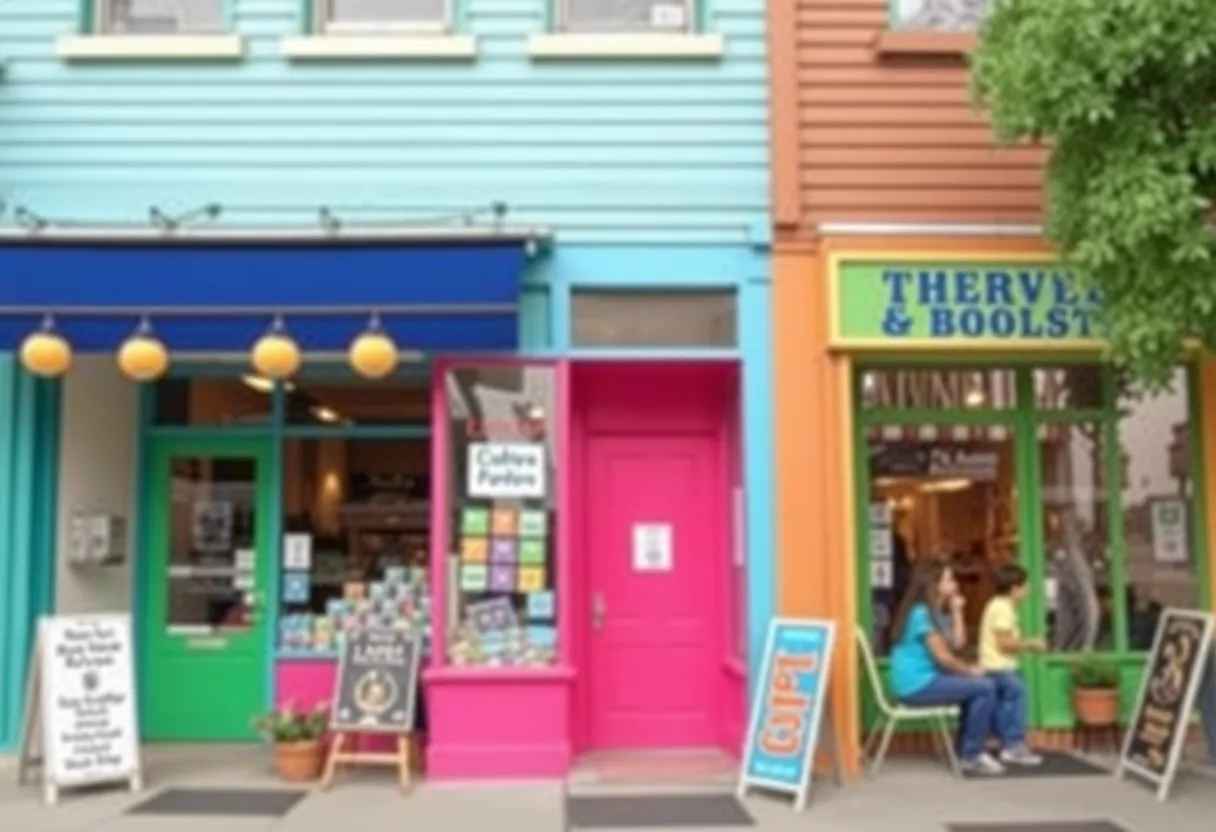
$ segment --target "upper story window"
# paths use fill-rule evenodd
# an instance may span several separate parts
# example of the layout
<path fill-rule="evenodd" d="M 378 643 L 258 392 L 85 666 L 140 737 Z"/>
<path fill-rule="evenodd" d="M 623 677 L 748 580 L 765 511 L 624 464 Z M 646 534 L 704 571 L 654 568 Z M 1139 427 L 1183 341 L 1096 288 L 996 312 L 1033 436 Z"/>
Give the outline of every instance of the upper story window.
<path fill-rule="evenodd" d="M 691 32 L 695 27 L 695 0 L 559 0 L 559 26 L 564 32 L 591 33 L 648 33 L 677 34 Z"/>
<path fill-rule="evenodd" d="M 319 23 L 318 29 L 326 34 L 345 35 L 372 34 L 387 34 L 397 32 L 434 32 L 446 29 L 449 21 L 449 0 L 317 0 L 316 19 Z"/>
<path fill-rule="evenodd" d="M 97 28 L 100 33 L 120 35 L 152 35 L 211 34 L 223 32 L 225 24 L 225 0 L 97 0 Z"/>
<path fill-rule="evenodd" d="M 969 31 L 978 28 L 990 4 L 990 0 L 895 0 L 893 7 L 895 15 L 895 27 L 901 29 L 956 31 Z"/>

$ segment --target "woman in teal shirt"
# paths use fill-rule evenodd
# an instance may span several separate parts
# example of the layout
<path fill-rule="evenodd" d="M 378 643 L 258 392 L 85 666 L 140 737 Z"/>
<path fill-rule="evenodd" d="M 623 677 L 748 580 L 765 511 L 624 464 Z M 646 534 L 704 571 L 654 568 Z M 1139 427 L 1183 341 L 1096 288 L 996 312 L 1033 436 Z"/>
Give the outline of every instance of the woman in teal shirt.
<path fill-rule="evenodd" d="M 961 710 L 956 745 L 964 770 L 982 774 L 1002 774 L 1005 768 L 984 750 L 997 702 L 996 686 L 980 669 L 957 658 L 946 637 L 935 623 L 948 602 L 959 593 L 951 569 L 943 563 L 918 563 L 913 569 L 908 589 L 895 615 L 891 632 L 895 641 L 890 654 L 890 680 L 893 693 L 905 705 L 926 707 L 959 706 Z"/>

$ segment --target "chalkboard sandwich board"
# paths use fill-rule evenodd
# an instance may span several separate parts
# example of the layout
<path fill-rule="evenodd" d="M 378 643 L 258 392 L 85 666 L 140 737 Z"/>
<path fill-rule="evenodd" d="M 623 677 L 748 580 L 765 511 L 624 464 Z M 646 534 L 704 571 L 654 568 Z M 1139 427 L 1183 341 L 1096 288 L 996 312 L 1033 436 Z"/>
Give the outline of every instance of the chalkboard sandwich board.
<path fill-rule="evenodd" d="M 331 714 L 331 726 L 335 736 L 322 781 L 324 787 L 331 783 L 337 766 L 342 763 L 397 766 L 402 787 L 408 789 L 414 712 L 417 705 L 417 688 L 422 650 L 422 641 L 418 634 L 408 629 L 368 628 L 351 630 L 346 634 L 340 657 Z M 344 750 L 358 734 L 396 735 L 398 751 L 394 754 Z"/>
<path fill-rule="evenodd" d="M 1213 618 L 1210 614 L 1168 607 L 1161 615 L 1151 651 L 1148 656 L 1138 698 L 1126 733 L 1115 774 L 1120 778 L 1129 771 L 1156 785 L 1159 801 L 1167 798 L 1178 766 L 1213 635 Z"/>

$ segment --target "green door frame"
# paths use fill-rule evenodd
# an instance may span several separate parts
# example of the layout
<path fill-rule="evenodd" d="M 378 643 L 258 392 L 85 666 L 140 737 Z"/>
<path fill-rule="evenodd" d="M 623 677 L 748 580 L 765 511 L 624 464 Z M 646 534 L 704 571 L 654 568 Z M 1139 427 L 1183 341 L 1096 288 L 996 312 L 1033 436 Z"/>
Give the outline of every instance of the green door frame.
<path fill-rule="evenodd" d="M 854 495 L 857 514 L 853 519 L 857 557 L 857 605 L 859 624 L 869 629 L 873 621 L 868 524 L 863 520 L 871 494 L 866 437 L 866 428 L 882 425 L 1004 425 L 1013 428 L 1015 476 L 1019 496 L 1017 510 L 1019 561 L 1029 572 L 1031 592 L 1021 611 L 1022 626 L 1027 635 L 1045 636 L 1047 604 L 1045 596 L 1046 561 L 1041 494 L 1043 477 L 1036 433 L 1043 424 L 1098 424 L 1102 447 L 1103 485 L 1106 495 L 1110 581 L 1113 591 L 1114 649 L 1102 652 L 1120 665 L 1125 712 L 1132 706 L 1143 669 L 1144 653 L 1127 647 L 1126 549 L 1122 519 L 1122 465 L 1113 371 L 1107 366 L 1102 371 L 1102 408 L 1039 410 L 1035 398 L 1033 370 L 1094 362 L 1073 358 L 981 362 L 936 360 L 857 362 L 852 377 Z M 902 409 L 863 409 L 862 380 L 866 370 L 907 370 L 980 370 L 1007 369 L 1015 373 L 1016 405 L 1008 408 Z M 1070 668 L 1081 654 L 1051 653 L 1028 658 L 1023 666 L 1032 705 L 1031 723 L 1040 729 L 1072 726 Z M 1187 366 L 1189 434 L 1188 451 L 1194 484 L 1190 517 L 1194 546 L 1195 574 L 1204 608 L 1209 608 L 1206 504 L 1203 453 L 1202 411 L 1196 367 Z M 863 685 L 863 725 L 871 725 L 874 714 L 871 696 Z M 886 659 L 878 660 L 885 671 Z"/>
<path fill-rule="evenodd" d="M 222 653 L 243 653 L 256 670 L 256 696 L 250 696 L 251 707 L 264 708 L 271 698 L 273 662 L 267 628 L 273 629 L 273 609 L 270 592 L 279 554 L 275 545 L 278 508 L 275 497 L 277 476 L 275 444 L 269 435 L 262 437 L 202 430 L 192 435 L 145 436 L 141 454 L 143 458 L 140 500 L 140 543 L 139 618 L 141 721 L 147 739 L 202 739 L 251 740 L 256 736 L 250 721 L 247 730 L 236 736 L 214 736 L 205 729 L 193 737 L 157 722 L 149 705 L 152 696 L 165 686 L 164 680 L 153 678 L 154 667 L 161 659 L 187 663 L 192 655 L 211 660 Z M 200 637 L 170 634 L 166 629 L 167 601 L 166 592 L 170 496 L 172 485 L 168 466 L 174 457 L 248 458 L 255 462 L 256 558 L 255 582 L 251 592 L 261 599 L 253 625 L 242 632 Z"/>

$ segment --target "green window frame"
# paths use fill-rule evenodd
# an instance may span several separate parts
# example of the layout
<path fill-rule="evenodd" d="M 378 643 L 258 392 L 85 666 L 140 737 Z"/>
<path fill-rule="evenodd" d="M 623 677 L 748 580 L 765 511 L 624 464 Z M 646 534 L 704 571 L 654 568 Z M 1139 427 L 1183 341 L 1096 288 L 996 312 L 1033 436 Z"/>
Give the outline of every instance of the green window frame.
<path fill-rule="evenodd" d="M 1102 444 L 1102 478 L 1107 514 L 1106 544 L 1113 605 L 1111 620 L 1114 649 L 1099 652 L 1120 667 L 1123 708 L 1130 711 L 1138 689 L 1146 652 L 1129 649 L 1127 596 L 1128 550 L 1125 534 L 1123 459 L 1119 438 L 1118 392 L 1113 371 L 1108 365 L 1101 368 L 1101 407 L 1041 409 L 1035 399 L 1034 370 L 1095 363 L 1093 359 L 1038 358 L 1001 361 L 868 361 L 855 363 L 851 383 L 854 418 L 853 453 L 856 508 L 854 522 L 858 624 L 870 630 L 873 620 L 868 523 L 864 521 L 870 498 L 866 429 L 883 425 L 1005 425 L 1011 427 L 1014 441 L 1015 483 L 1029 483 L 1041 490 L 1044 480 L 1036 440 L 1040 426 L 1082 423 L 1099 424 Z M 968 370 L 1009 370 L 1015 373 L 1016 399 L 1013 407 L 919 409 L 863 408 L 863 377 L 868 370 Z M 1203 415 L 1197 366 L 1184 363 L 1187 392 L 1187 469 L 1193 473 L 1188 522 L 1193 542 L 1192 569 L 1201 608 L 1210 610 L 1206 496 Z M 1031 723 L 1038 728 L 1059 728 L 1072 726 L 1070 669 L 1082 653 L 1050 653 L 1023 662 L 1034 708 Z M 1044 594 L 1046 547 L 1038 530 L 1044 528 L 1043 503 L 1032 494 L 1017 500 L 1016 517 L 1020 533 L 1027 539 L 1017 546 L 1020 560 L 1030 573 L 1031 596 L 1022 614 L 1026 635 L 1044 636 L 1046 617 Z M 867 685 L 863 685 L 863 719 L 869 725 L 874 717 Z M 886 659 L 878 660 L 885 672 Z"/>

